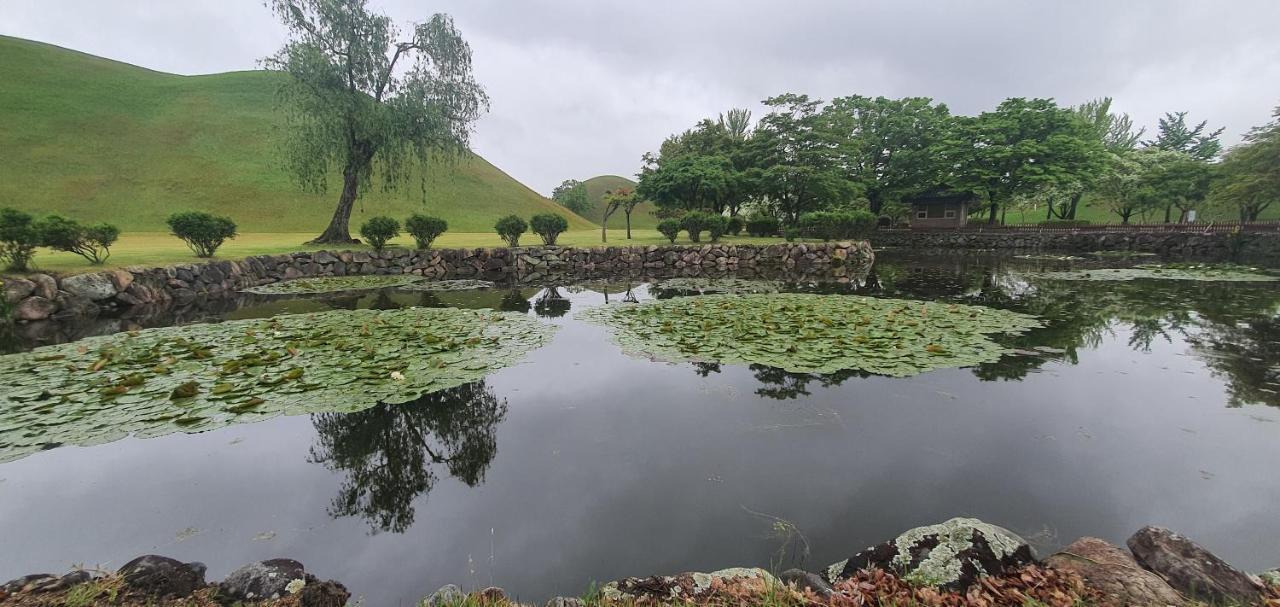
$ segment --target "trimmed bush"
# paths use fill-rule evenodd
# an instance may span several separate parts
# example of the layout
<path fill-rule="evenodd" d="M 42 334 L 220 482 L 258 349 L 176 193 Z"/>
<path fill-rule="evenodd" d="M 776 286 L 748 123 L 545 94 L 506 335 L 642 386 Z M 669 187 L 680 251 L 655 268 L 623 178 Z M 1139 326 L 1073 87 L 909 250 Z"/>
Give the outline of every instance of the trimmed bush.
<path fill-rule="evenodd" d="M 0 209 L 0 262 L 3 262 L 7 270 L 18 272 L 26 272 L 29 268 L 30 262 L 39 243 L 39 236 L 31 215 L 19 210 L 8 208 Z"/>
<path fill-rule="evenodd" d="M 673 244 L 674 244 L 680 232 L 683 228 L 681 220 L 676 219 L 665 219 L 657 224 L 656 229 Z"/>
<path fill-rule="evenodd" d="M 109 248 L 119 238 L 120 230 L 115 226 L 103 223 L 90 226 L 84 226 L 73 220 L 57 215 L 51 215 L 35 223 L 35 227 L 42 245 L 58 250 L 74 253 L 84 258 L 94 265 L 101 265 L 110 255 Z"/>
<path fill-rule="evenodd" d="M 873 214 L 863 211 L 840 211 L 838 212 L 812 212 L 801 215 L 797 227 L 799 234 L 805 237 L 821 239 L 825 241 L 866 238 L 875 227 L 877 218 Z"/>
<path fill-rule="evenodd" d="M 556 244 L 556 240 L 560 234 L 566 231 L 569 226 L 567 219 L 559 214 L 549 213 L 543 213 L 532 216 L 529 222 L 530 229 L 541 238 L 544 244 L 550 246 Z"/>
<path fill-rule="evenodd" d="M 498 220 L 495 225 L 495 229 L 499 236 L 511 247 L 519 247 L 519 237 L 528 230 L 528 225 L 523 219 L 518 216 L 513 214 L 504 217 Z"/>
<path fill-rule="evenodd" d="M 686 231 L 691 242 L 701 242 L 701 233 L 709 230 L 716 216 L 710 213 L 699 211 L 686 214 L 681 220 L 681 226 Z"/>
<path fill-rule="evenodd" d="M 192 211 L 176 213 L 170 216 L 166 221 L 173 235 L 184 241 L 197 257 L 204 258 L 212 257 L 218 248 L 228 239 L 233 239 L 237 234 L 237 226 L 229 217 L 217 216 L 203 212 Z"/>
<path fill-rule="evenodd" d="M 366 221 L 360 228 L 360 234 L 375 250 L 379 251 L 383 250 L 389 241 L 399 235 L 401 226 L 396 219 L 384 216 L 375 216 Z"/>
<path fill-rule="evenodd" d="M 751 236 L 760 237 L 773 237 L 779 234 L 781 227 L 779 220 L 775 218 L 766 216 L 755 216 L 746 220 L 745 225 L 746 232 Z"/>
<path fill-rule="evenodd" d="M 728 230 L 729 219 L 721 215 L 711 214 L 707 223 L 707 227 L 711 241 L 716 243 Z"/>
<path fill-rule="evenodd" d="M 745 224 L 744 220 L 740 217 L 735 216 L 728 219 L 727 233 L 733 236 L 737 236 L 741 234 L 744 228 Z"/>
<path fill-rule="evenodd" d="M 416 245 L 418 249 L 429 249 L 435 239 L 447 231 L 448 225 L 446 221 L 437 217 L 418 214 L 413 214 L 404 222 L 405 231 L 414 238 Z"/>

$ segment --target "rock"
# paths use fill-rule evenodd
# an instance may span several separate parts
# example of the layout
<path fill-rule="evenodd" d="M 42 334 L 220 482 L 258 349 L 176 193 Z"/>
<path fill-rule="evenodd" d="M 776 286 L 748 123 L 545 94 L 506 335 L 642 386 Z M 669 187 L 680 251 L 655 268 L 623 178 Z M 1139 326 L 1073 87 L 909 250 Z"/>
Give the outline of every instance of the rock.
<path fill-rule="evenodd" d="M 201 563 L 184 563 L 168 557 L 153 555 L 144 555 L 129 561 L 117 571 L 127 586 L 151 596 L 162 598 L 187 596 L 205 585 L 204 575 L 207 568 Z"/>
<path fill-rule="evenodd" d="M 15 318 L 19 320 L 32 321 L 42 320 L 46 319 L 59 309 L 56 303 L 38 295 L 29 297 L 21 301 L 15 308 L 13 313 Z"/>
<path fill-rule="evenodd" d="M 22 278 L 14 277 L 3 278 L 4 299 L 8 304 L 16 304 L 33 293 L 37 286 L 33 281 Z"/>
<path fill-rule="evenodd" d="M 118 293 L 126 291 L 132 284 L 134 280 L 134 276 L 130 271 L 119 269 L 106 272 L 107 276 L 111 281 Z"/>
<path fill-rule="evenodd" d="M 219 586 L 219 595 L 242 601 L 256 601 L 279 598 L 289 594 L 287 588 L 292 581 L 306 579 L 306 574 L 303 566 L 300 562 L 289 559 L 272 559 L 246 565 L 232 572 Z"/>
<path fill-rule="evenodd" d="M 504 590 L 498 587 L 487 587 L 475 593 L 476 596 L 479 597 L 481 604 L 485 604 L 492 605 L 501 602 L 506 602 L 508 598 Z"/>
<path fill-rule="evenodd" d="M 1137 562 L 1147 569 L 1156 573 L 1175 589 L 1193 598 L 1216 604 L 1235 602 L 1250 604 L 1260 601 L 1262 586 L 1247 574 L 1236 569 L 1224 561 L 1188 539 L 1164 528 L 1148 526 L 1140 530 L 1127 540 L 1127 544 Z"/>
<path fill-rule="evenodd" d="M 443 586 L 426 598 L 424 602 L 428 607 L 440 607 L 447 604 L 456 604 L 465 598 L 465 594 L 456 585 L 450 584 Z"/>
<path fill-rule="evenodd" d="M 802 591 L 806 589 L 810 590 L 819 597 L 824 598 L 830 598 L 834 593 L 834 589 L 824 580 L 819 575 L 798 569 L 790 569 L 780 574 L 779 579 L 783 584 L 793 585 L 798 590 Z"/>
<path fill-rule="evenodd" d="M 729 568 L 710 573 L 694 572 L 681 573 L 673 576 L 655 576 L 644 578 L 627 578 L 606 584 L 601 590 L 603 598 L 614 601 L 640 600 L 647 599 L 661 602 L 688 601 L 704 598 L 718 591 L 730 590 L 733 596 L 743 599 L 753 595 L 760 596 L 777 584 L 777 580 L 765 570 L 757 568 Z"/>
<path fill-rule="evenodd" d="M 90 299 L 73 294 L 66 291 L 59 291 L 54 301 L 57 308 L 57 317 L 91 317 L 97 315 L 99 311 L 98 306 Z"/>
<path fill-rule="evenodd" d="M 79 297 L 95 301 L 113 298 L 117 292 L 116 288 L 112 281 L 107 275 L 100 273 L 74 275 L 63 279 L 61 285 L 62 290 Z"/>
<path fill-rule="evenodd" d="M 1056 569 L 1074 572 L 1082 577 L 1088 585 L 1116 600 L 1118 604 L 1148 607 L 1186 604 L 1186 600 L 1158 575 L 1141 568 L 1129 553 L 1101 539 L 1086 537 L 1077 540 L 1059 552 L 1046 559 L 1047 564 Z"/>
<path fill-rule="evenodd" d="M 332 580 L 320 582 L 309 575 L 309 580 L 299 593 L 299 601 L 302 607 L 344 607 L 350 598 L 350 592 L 341 584 Z"/>
<path fill-rule="evenodd" d="M 554 597 L 545 603 L 544 607 L 585 607 L 585 602 L 578 598 L 572 597 Z"/>
<path fill-rule="evenodd" d="M 38 588 L 57 580 L 58 579 L 55 575 L 44 573 L 46 574 L 33 574 L 20 577 L 6 582 L 0 589 L 6 593 L 31 592 Z"/>
<path fill-rule="evenodd" d="M 32 274 L 27 278 L 37 285 L 34 294 L 51 300 L 56 297 L 58 289 L 57 280 L 50 276 L 45 274 Z"/>
<path fill-rule="evenodd" d="M 1005 574 L 1035 561 L 1034 553 L 1026 541 L 1006 529 L 971 518 L 953 518 L 943 523 L 911 529 L 891 541 L 867 548 L 847 560 L 832 565 L 826 571 L 828 581 L 833 583 L 851 576 L 861 569 L 876 568 L 902 573 L 905 580 L 914 584 L 931 586 L 949 590 L 965 590 L 980 577 Z"/>

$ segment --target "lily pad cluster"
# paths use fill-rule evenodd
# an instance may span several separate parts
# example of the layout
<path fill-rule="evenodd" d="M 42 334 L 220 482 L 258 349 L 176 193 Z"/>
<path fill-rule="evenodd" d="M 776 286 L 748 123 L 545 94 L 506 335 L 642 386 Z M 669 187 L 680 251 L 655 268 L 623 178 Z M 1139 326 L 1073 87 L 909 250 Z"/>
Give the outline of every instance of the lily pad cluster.
<path fill-rule="evenodd" d="M 359 411 L 380 403 L 404 403 L 427 393 L 467 384 L 516 362 L 548 340 L 555 328 L 522 314 L 450 308 L 411 308 L 395 310 L 346 310 L 144 330 L 101 337 L 0 357 L 0 462 L 16 459 L 50 446 L 100 444 L 129 436 L 148 437 L 178 432 L 195 432 L 282 415 Z"/>
<path fill-rule="evenodd" d="M 777 293 L 783 290 L 784 284 L 778 281 L 764 280 L 754 280 L 734 278 L 704 278 L 682 277 L 663 280 L 653 285 L 653 289 L 686 293 L 709 294 L 758 294 Z"/>
<path fill-rule="evenodd" d="M 244 289 L 245 292 L 270 295 L 306 295 L 402 287 L 422 281 L 422 277 L 410 275 L 355 275 L 345 276 L 302 278 Z"/>
<path fill-rule="evenodd" d="M 910 376 L 932 369 L 973 365 L 996 361 L 1008 351 L 987 336 L 998 333 L 1019 333 L 1042 325 L 1036 317 L 979 306 L 840 295 L 783 294 L 759 295 L 748 294 L 667 299 L 634 304 L 599 306 L 579 313 L 579 318 L 612 327 L 616 342 L 629 353 L 661 359 L 738 364 L 759 364 L 799 373 L 832 373 L 849 369 L 896 377 Z"/>
<path fill-rule="evenodd" d="M 1097 281 L 1126 281 L 1142 279 L 1206 281 L 1229 282 L 1267 282 L 1280 280 L 1280 276 L 1269 274 L 1258 268 L 1228 264 L 1207 264 L 1181 263 L 1179 264 L 1146 264 L 1128 268 L 1113 268 L 1047 272 L 1039 275 L 1047 279 Z"/>
<path fill-rule="evenodd" d="M 459 291 L 495 288 L 495 283 L 489 281 L 472 279 L 457 279 L 453 280 L 443 280 L 422 282 L 418 282 L 404 286 L 404 290 L 417 291 Z"/>

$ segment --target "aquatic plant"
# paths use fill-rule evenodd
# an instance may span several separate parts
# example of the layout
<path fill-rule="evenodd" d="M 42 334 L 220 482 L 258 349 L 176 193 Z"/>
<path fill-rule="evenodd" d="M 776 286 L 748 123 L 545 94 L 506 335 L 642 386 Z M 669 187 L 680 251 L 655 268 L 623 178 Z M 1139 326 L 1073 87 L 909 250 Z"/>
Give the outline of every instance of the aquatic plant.
<path fill-rule="evenodd" d="M 354 275 L 352 276 L 342 276 L 303 278 L 243 289 L 244 292 L 271 295 L 303 295 L 402 287 L 423 281 L 422 277 L 410 275 Z"/>
<path fill-rule="evenodd" d="M 1068 255 L 1040 254 L 1025 254 L 1023 255 L 1015 255 L 1014 258 L 1023 260 L 1044 261 L 1072 261 L 1081 260 L 1084 258 L 1078 256 Z"/>
<path fill-rule="evenodd" d="M 456 279 L 454 280 L 445 280 L 417 282 L 405 286 L 401 289 L 409 291 L 457 291 L 481 289 L 486 289 L 495 287 L 495 283 L 483 280 L 467 279 Z"/>
<path fill-rule="evenodd" d="M 382 403 L 404 403 L 427 393 L 466 384 L 514 363 L 547 341 L 555 328 L 521 314 L 450 308 L 410 308 L 406 309 L 337 311 L 154 329 L 104 336 L 0 358 L 0 462 L 16 459 L 51 446 L 100 444 L 129 436 L 148 437 L 178 432 L 195 432 L 277 416 L 321 412 L 354 412 Z"/>
<path fill-rule="evenodd" d="M 1142 279 L 1177 280 L 1232 282 L 1267 282 L 1280 280 L 1280 276 L 1269 274 L 1258 268 L 1228 264 L 1171 263 L 1172 264 L 1146 264 L 1128 268 L 1113 268 L 1048 272 L 1038 275 L 1044 278 L 1062 280 L 1109 281 L 1126 281 Z"/>
<path fill-rule="evenodd" d="M 797 373 L 829 373 L 853 369 L 886 376 L 910 376 L 931 369 L 974 365 L 998 360 L 1007 350 L 987 337 L 993 333 L 1019 333 L 1042 324 L 1032 316 L 978 306 L 836 295 L 782 294 L 713 295 L 594 307 L 579 313 L 579 318 L 611 327 L 616 342 L 629 353 L 666 360 L 710 361 L 744 365 L 761 364 Z"/>
<path fill-rule="evenodd" d="M 764 280 L 754 280 L 734 278 L 704 278 L 682 277 L 663 280 L 653 285 L 654 290 L 704 294 L 731 294 L 776 293 L 782 291 L 784 283 L 778 281 Z"/>

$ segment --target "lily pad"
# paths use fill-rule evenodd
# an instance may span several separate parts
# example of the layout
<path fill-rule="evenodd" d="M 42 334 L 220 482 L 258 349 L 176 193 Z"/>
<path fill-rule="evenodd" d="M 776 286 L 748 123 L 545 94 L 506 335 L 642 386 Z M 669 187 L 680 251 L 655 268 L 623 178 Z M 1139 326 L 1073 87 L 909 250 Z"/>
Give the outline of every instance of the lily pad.
<path fill-rule="evenodd" d="M 489 281 L 470 279 L 456 279 L 454 280 L 444 280 L 413 283 L 404 287 L 404 290 L 417 291 L 459 291 L 495 288 L 495 283 Z"/>
<path fill-rule="evenodd" d="M 784 284 L 778 281 L 762 280 L 753 280 L 734 278 L 701 278 L 683 277 L 664 280 L 653 285 L 654 290 L 672 291 L 684 293 L 709 294 L 754 294 L 777 293 L 783 290 Z"/>
<path fill-rule="evenodd" d="M 1267 282 L 1280 280 L 1280 277 L 1265 273 L 1258 268 L 1228 264 L 1204 264 L 1183 263 L 1179 264 L 1146 264 L 1128 268 L 1114 268 L 1048 272 L 1038 275 L 1044 278 L 1058 280 L 1113 281 L 1126 281 L 1142 279 L 1205 281 L 1224 282 Z"/>
<path fill-rule="evenodd" d="M 612 327 L 616 343 L 629 353 L 666 360 L 765 365 L 797 373 L 832 373 L 844 370 L 857 370 L 901 378 L 937 368 L 969 366 L 998 360 L 1007 350 L 987 337 L 993 333 L 1017 333 L 1043 325 L 1035 317 L 986 307 L 841 295 L 781 294 L 749 295 L 714 295 L 595 307 L 580 312 L 578 318 Z"/>
<path fill-rule="evenodd" d="M 271 295 L 303 295 L 402 287 L 423 281 L 421 277 L 410 275 L 359 275 L 355 276 L 343 276 L 303 278 L 247 288 L 243 292 Z"/>
<path fill-rule="evenodd" d="M 49 446 L 95 444 L 132 435 L 142 437 L 200 431 L 282 415 L 358 411 L 380 403 L 405 403 L 428 393 L 472 382 L 517 361 L 547 341 L 555 329 L 523 314 L 451 308 L 410 308 L 397 310 L 346 310 L 154 329 L 111 335 L 0 357 L 0 462 L 21 458 Z"/>
<path fill-rule="evenodd" d="M 1078 256 L 1068 255 L 1040 254 L 1026 254 L 1022 255 L 1014 255 L 1016 259 L 1039 261 L 1072 261 L 1081 260 L 1084 258 Z"/>

